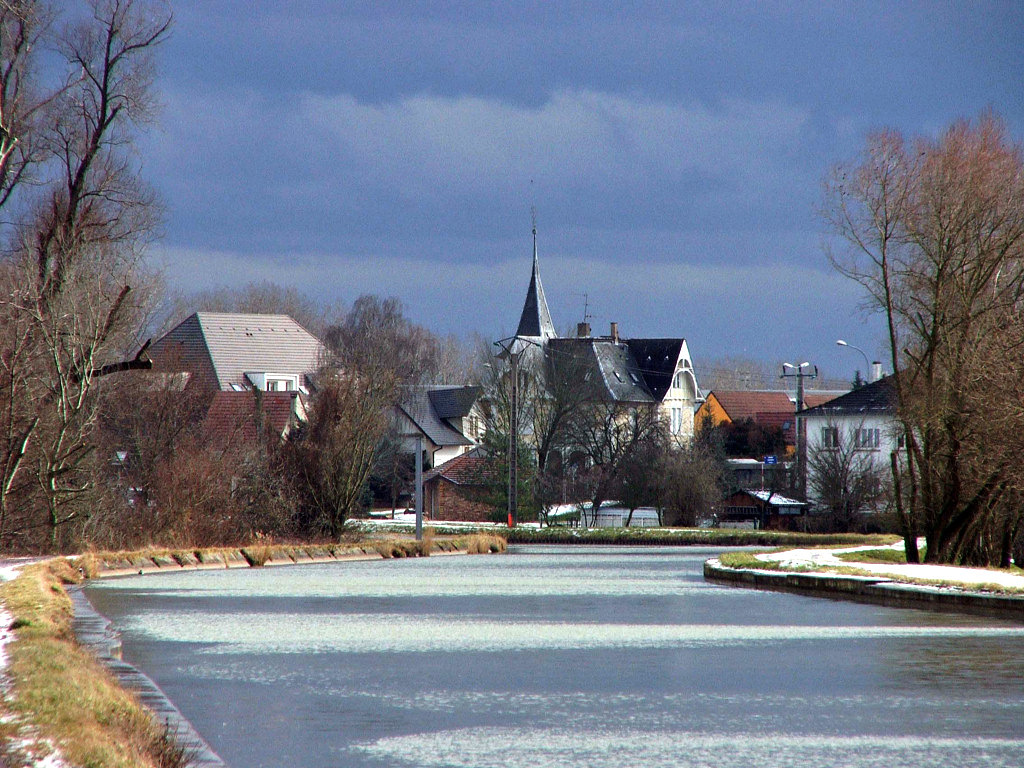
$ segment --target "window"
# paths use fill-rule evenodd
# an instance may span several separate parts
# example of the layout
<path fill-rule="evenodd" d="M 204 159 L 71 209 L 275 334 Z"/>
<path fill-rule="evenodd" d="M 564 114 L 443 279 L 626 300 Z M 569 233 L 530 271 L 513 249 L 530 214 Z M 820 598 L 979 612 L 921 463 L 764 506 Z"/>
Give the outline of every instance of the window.
<path fill-rule="evenodd" d="M 681 434 L 683 430 L 683 408 L 673 407 L 670 411 L 670 430 L 673 435 Z"/>
<path fill-rule="evenodd" d="M 821 428 L 821 443 L 823 448 L 827 450 L 835 450 L 839 448 L 839 432 L 837 427 L 831 426 L 826 426 Z"/>
<path fill-rule="evenodd" d="M 299 377 L 295 375 L 283 373 L 259 372 L 248 372 L 244 375 L 252 384 L 254 388 L 266 391 L 294 391 L 298 389 L 299 383 Z"/>
<path fill-rule="evenodd" d="M 855 448 L 863 450 L 871 450 L 878 449 L 880 445 L 880 430 L 877 428 L 860 428 L 855 431 Z"/>

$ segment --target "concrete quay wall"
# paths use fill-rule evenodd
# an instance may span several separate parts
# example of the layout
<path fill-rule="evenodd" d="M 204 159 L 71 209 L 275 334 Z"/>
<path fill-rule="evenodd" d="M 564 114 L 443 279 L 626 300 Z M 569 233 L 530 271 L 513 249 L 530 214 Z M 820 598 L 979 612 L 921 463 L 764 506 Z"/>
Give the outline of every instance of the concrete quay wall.
<path fill-rule="evenodd" d="M 704 562 L 704 576 L 706 580 L 729 583 L 750 588 L 784 591 L 824 598 L 849 600 L 898 607 L 959 612 L 1011 620 L 1024 623 L 1024 595 L 1006 595 L 903 583 L 885 577 L 844 575 L 727 568 L 716 558 Z"/>

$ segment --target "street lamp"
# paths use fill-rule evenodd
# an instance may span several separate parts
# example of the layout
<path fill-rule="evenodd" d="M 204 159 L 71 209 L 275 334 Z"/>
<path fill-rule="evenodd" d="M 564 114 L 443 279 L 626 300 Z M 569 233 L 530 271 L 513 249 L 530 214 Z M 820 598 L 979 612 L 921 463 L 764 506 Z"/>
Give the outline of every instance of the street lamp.
<path fill-rule="evenodd" d="M 865 373 L 865 378 L 871 376 L 871 365 L 865 352 L 860 347 L 853 345 L 842 339 L 839 339 L 835 341 L 838 346 L 847 347 L 858 351 L 864 359 L 866 364 Z"/>

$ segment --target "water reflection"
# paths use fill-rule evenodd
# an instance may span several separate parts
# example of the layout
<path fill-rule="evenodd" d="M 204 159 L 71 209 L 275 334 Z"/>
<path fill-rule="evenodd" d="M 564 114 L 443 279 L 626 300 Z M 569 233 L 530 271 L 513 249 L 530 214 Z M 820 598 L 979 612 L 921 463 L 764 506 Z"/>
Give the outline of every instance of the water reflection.
<path fill-rule="evenodd" d="M 231 766 L 546 766 L 811 765 L 1018 766 L 1024 749 L 1024 627 L 1009 623 L 837 602 L 704 584 L 700 568 L 709 550 L 563 550 L 544 548 L 504 557 L 454 557 L 135 577 L 93 585 L 88 596 L 124 631 L 125 655 L 155 679 Z"/>

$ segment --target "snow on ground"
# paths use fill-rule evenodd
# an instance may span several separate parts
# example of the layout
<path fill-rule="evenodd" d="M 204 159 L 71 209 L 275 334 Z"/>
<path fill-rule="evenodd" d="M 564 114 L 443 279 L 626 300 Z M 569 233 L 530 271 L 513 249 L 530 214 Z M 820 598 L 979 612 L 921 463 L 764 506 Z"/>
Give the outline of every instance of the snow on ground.
<path fill-rule="evenodd" d="M 7 715 L 1 719 L 7 723 L 13 723 L 16 727 L 16 734 L 4 747 L 5 754 L 35 768 L 68 768 L 59 750 L 50 741 L 41 739 L 33 729 L 24 725 L 14 715 Z M 0 696 L 7 698 L 11 693 L 11 681 L 6 671 L 9 661 L 7 646 L 14 638 L 14 632 L 11 628 L 14 616 L 0 603 Z M 21 568 L 29 564 L 40 561 L 45 558 L 29 557 L 0 559 L 0 581 L 9 581 L 16 578 Z M 0 757 L 0 765 L 6 764 Z"/>
<path fill-rule="evenodd" d="M 885 548 L 875 545 L 829 549 L 796 549 L 783 552 L 757 554 L 757 558 L 768 562 L 772 561 L 779 562 L 783 567 L 790 566 L 850 567 L 879 575 L 958 583 L 966 585 L 997 584 L 1006 587 L 1024 589 L 1024 575 L 991 569 L 924 564 L 875 563 L 849 561 L 838 558 L 837 553 L 852 552 Z M 891 549 L 903 549 L 903 541 L 892 544 Z"/>

